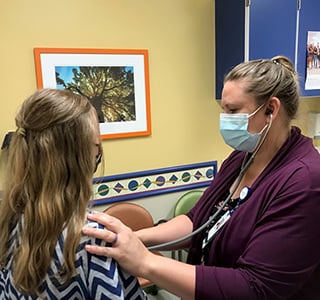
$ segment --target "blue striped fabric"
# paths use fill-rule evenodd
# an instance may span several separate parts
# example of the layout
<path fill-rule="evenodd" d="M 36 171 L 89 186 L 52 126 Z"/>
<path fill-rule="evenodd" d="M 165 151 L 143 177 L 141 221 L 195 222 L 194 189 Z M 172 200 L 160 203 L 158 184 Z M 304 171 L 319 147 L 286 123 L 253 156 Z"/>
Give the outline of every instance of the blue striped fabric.
<path fill-rule="evenodd" d="M 76 267 L 76 273 L 66 285 L 61 285 L 56 277 L 54 276 L 61 266 L 63 262 L 63 256 L 62 254 L 65 232 L 63 232 L 60 237 L 55 249 L 54 256 L 46 277 L 40 288 L 43 292 L 41 297 L 35 297 L 23 295 L 16 290 L 13 285 L 12 274 L 12 254 L 5 268 L 0 269 L 0 300 L 32 299 L 75 300 L 88 299 L 137 300 L 148 299 L 145 293 L 140 287 L 136 278 L 124 272 L 113 259 L 89 254 L 84 248 L 86 243 L 102 244 L 102 241 L 87 237 L 82 237 L 81 242 L 77 250 L 75 263 Z M 10 240 L 10 254 L 19 242 L 18 233 L 18 224 L 12 232 Z"/>

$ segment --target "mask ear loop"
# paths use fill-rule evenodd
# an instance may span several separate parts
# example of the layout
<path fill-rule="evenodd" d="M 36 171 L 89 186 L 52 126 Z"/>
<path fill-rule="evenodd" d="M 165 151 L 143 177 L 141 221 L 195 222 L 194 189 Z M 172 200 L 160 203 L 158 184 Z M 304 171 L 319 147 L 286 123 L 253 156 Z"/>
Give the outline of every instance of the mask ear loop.
<path fill-rule="evenodd" d="M 258 144 L 253 152 L 253 156 L 255 156 L 257 152 L 258 152 L 265 140 L 271 127 L 272 123 L 272 114 L 268 115 L 270 116 L 270 120 L 269 124 L 266 125 L 267 127 L 266 131 L 262 138 L 260 140 Z"/>
<path fill-rule="evenodd" d="M 248 115 L 248 119 L 249 118 L 253 116 L 264 106 L 265 106 L 266 103 L 263 103 L 263 104 L 259 106 L 256 110 Z"/>

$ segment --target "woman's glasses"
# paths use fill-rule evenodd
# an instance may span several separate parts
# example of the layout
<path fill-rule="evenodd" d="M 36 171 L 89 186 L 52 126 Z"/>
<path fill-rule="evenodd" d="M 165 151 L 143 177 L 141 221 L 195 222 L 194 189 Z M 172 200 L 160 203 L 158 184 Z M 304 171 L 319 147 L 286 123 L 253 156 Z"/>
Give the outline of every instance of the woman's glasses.
<path fill-rule="evenodd" d="M 96 144 L 94 145 L 98 147 L 98 154 L 96 155 L 95 162 L 95 166 L 94 171 L 95 173 L 97 169 L 99 164 L 101 163 L 102 155 L 102 151 L 101 144 Z"/>

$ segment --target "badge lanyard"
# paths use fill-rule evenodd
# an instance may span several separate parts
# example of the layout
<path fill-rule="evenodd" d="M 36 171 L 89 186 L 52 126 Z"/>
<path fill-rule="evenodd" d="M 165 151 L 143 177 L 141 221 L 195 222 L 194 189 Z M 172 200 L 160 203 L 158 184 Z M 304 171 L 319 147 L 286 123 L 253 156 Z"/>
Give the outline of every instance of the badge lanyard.
<path fill-rule="evenodd" d="M 220 218 L 215 222 L 214 221 L 210 224 L 207 226 L 209 226 L 205 237 L 203 240 L 202 246 L 202 250 L 204 250 L 212 241 L 218 232 L 223 226 L 230 218 L 234 211 L 243 203 L 249 198 L 252 192 L 252 191 L 251 187 L 246 186 L 241 190 L 239 199 L 236 201 L 235 205 L 230 205 L 230 206 Z"/>

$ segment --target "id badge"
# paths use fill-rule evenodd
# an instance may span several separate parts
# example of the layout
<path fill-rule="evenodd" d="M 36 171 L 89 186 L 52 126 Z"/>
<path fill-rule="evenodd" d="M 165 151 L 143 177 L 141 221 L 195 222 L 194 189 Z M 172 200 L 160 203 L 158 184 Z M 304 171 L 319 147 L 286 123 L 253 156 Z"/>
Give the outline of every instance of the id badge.
<path fill-rule="evenodd" d="M 231 215 L 230 211 L 228 210 L 214 225 L 209 231 L 206 239 L 203 240 L 202 249 L 204 249 L 211 241 L 217 233 L 222 226 L 228 221 Z"/>

